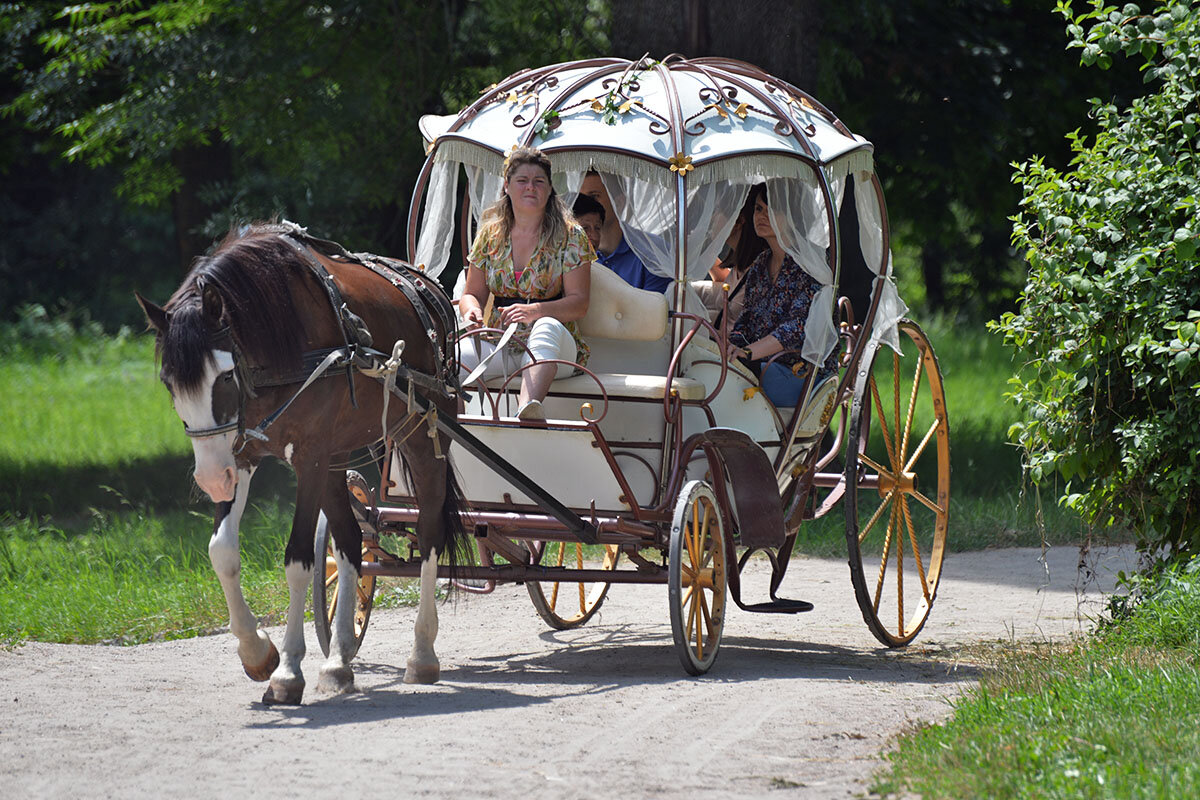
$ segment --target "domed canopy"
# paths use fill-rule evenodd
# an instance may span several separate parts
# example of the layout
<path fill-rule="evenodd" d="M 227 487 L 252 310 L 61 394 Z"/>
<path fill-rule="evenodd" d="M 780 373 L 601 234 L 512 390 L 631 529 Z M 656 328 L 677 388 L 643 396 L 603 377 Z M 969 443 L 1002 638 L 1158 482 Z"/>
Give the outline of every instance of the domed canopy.
<path fill-rule="evenodd" d="M 603 171 L 667 184 L 675 177 L 670 167 L 689 168 L 688 180 L 696 184 L 745 176 L 811 178 L 814 165 L 842 177 L 852 171 L 872 172 L 872 144 L 853 133 L 818 102 L 800 90 L 747 64 L 724 59 L 671 59 L 661 62 L 609 58 L 567 63 L 519 72 L 484 90 L 480 98 L 457 116 L 422 117 L 420 127 L 437 160 L 454 160 L 498 173 L 504 154 L 517 144 L 536 145 L 549 156 L 557 172 L 592 166 Z"/>

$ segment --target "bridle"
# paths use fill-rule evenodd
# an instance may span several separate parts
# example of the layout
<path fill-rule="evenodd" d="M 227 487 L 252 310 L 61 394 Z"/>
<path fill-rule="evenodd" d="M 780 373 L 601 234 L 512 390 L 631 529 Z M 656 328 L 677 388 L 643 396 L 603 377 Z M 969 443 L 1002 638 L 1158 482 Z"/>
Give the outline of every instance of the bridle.
<path fill-rule="evenodd" d="M 344 346 L 305 353 L 301 373 L 279 376 L 263 376 L 256 382 L 253 370 L 243 358 L 227 322 L 209 337 L 213 348 L 230 352 L 234 363 L 233 373 L 238 389 L 238 408 L 233 420 L 201 428 L 190 428 L 184 423 L 184 433 L 193 440 L 214 437 L 236 431 L 232 454 L 239 456 L 251 440 L 270 441 L 265 432 L 312 383 L 321 378 L 334 377 L 343 369 L 350 384 L 351 401 L 355 406 L 353 376 L 355 368 L 376 378 L 389 364 L 391 373 L 403 372 L 411 384 L 446 395 L 449 387 L 458 388 L 457 363 L 447 340 L 439 335 L 433 317 L 438 316 L 444 330 L 454 330 L 452 311 L 449 302 L 439 288 L 404 264 L 368 254 L 350 254 L 338 245 L 311 237 L 304 229 L 293 225 L 288 232 L 278 234 L 295 249 L 325 290 L 342 332 Z M 371 335 L 362 321 L 350 311 L 331 275 L 309 250 L 315 244 L 347 261 L 368 268 L 385 278 L 409 299 L 435 349 L 443 354 L 434 376 L 399 367 L 399 348 L 391 356 L 371 348 Z M 291 386 L 301 382 L 300 387 L 277 408 L 252 429 L 244 426 L 247 399 L 256 397 L 255 388 Z"/>

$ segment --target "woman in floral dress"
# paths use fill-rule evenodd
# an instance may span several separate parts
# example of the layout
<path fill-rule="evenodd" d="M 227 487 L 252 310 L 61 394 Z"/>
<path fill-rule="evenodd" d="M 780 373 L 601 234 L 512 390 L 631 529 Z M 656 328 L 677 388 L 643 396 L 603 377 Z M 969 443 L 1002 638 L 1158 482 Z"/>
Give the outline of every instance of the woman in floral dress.
<path fill-rule="evenodd" d="M 784 350 L 788 351 L 761 370 L 760 380 L 763 391 L 776 407 L 793 407 L 799 402 L 804 386 L 805 370 L 792 368 L 802 363 L 800 353 L 804 339 L 804 328 L 813 299 L 822 286 L 784 251 L 770 222 L 765 184 L 758 184 L 751 190 L 750 199 L 753 203 L 753 223 L 755 232 L 765 240 L 768 246 L 753 262 L 746 274 L 744 290 L 744 307 L 730 335 L 731 356 L 755 363 L 762 363 Z M 817 382 L 836 372 L 837 348 L 818 369 Z"/>
<path fill-rule="evenodd" d="M 486 211 L 469 255 L 465 288 L 458 307 L 470 331 L 480 327 L 501 328 L 518 323 L 513 343 L 489 361 L 484 377 L 509 374 L 530 363 L 535 364 L 522 373 L 518 417 L 524 419 L 545 419 L 542 403 L 553 379 L 574 373 L 572 364 L 536 364 L 548 358 L 585 365 L 589 351 L 578 330 L 578 322 L 587 312 L 590 293 L 590 267 L 596 256 L 586 236 L 551 185 L 551 168 L 548 158 L 534 147 L 517 147 L 505 162 L 503 192 L 500 200 Z M 460 357 L 464 373 L 470 372 L 495 349 L 495 344 L 472 337 L 462 343 Z M 486 321 L 483 310 L 490 295 L 496 299 Z"/>

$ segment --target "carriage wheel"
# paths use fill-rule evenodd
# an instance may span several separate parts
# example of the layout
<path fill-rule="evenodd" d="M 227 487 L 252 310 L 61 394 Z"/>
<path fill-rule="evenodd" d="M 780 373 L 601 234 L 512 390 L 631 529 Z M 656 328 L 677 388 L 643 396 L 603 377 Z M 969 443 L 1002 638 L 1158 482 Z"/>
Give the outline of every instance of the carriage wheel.
<path fill-rule="evenodd" d="M 602 604 L 609 588 L 610 583 L 553 582 L 540 582 L 528 581 L 526 586 L 535 609 L 546 623 L 557 630 L 567 630 L 584 624 L 594 616 Z M 583 544 L 578 542 L 544 542 L 534 544 L 541 556 L 537 563 L 548 566 L 614 570 L 619 556 L 619 548 L 614 545 L 607 545 L 600 561 L 586 553 Z"/>
<path fill-rule="evenodd" d="M 318 641 L 324 655 L 329 656 L 333 620 L 336 612 L 338 581 L 337 565 L 333 542 L 328 529 L 328 521 L 323 512 L 319 518 L 316 534 L 315 551 L 318 555 L 318 564 L 324 566 L 314 571 L 313 586 L 313 604 L 315 625 Z M 355 639 L 354 650 L 356 654 L 365 636 L 372 608 L 377 579 L 372 575 L 360 575 L 357 585 L 353 630 Z M 347 475 L 347 488 L 351 496 L 351 505 L 360 526 L 366 521 L 366 510 L 371 504 L 370 490 L 364 478 L 358 472 L 350 471 Z M 374 562 L 377 556 L 364 543 L 361 556 L 362 562 Z"/>
<path fill-rule="evenodd" d="M 668 583 L 671 620 L 675 649 L 685 670 L 692 675 L 703 675 L 712 665 L 717 655 L 723 629 L 727 578 L 725 545 L 722 521 L 713 491 L 704 481 L 694 480 L 685 485 L 676 504 L 669 543 Z"/>
<path fill-rule="evenodd" d="M 903 319 L 899 324 L 903 357 L 875 340 L 868 345 L 855 386 L 847 454 L 846 529 L 852 581 L 859 606 L 872 633 L 886 646 L 899 647 L 912 641 L 925 623 L 935 598 L 943 563 L 947 534 L 950 472 L 948 423 L 940 368 L 929 340 L 915 323 Z M 865 433 L 867 445 L 864 451 L 855 447 Z"/>

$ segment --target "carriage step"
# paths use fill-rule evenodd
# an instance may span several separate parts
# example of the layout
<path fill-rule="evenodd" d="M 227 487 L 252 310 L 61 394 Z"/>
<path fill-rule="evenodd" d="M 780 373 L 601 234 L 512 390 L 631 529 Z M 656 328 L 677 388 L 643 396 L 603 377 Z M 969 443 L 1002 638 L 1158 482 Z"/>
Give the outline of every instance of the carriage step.
<path fill-rule="evenodd" d="M 752 604 L 739 604 L 743 610 L 762 613 L 799 613 L 813 610 L 814 605 L 806 601 L 778 598 L 772 601 Z"/>

